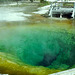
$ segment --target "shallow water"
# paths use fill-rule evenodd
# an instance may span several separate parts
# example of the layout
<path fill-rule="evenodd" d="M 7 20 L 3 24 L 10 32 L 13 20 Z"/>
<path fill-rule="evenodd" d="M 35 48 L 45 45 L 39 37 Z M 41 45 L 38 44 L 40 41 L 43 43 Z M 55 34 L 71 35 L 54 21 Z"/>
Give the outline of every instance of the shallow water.
<path fill-rule="evenodd" d="M 75 20 L 61 19 L 62 20 L 55 18 L 49 18 L 41 17 L 43 16 L 36 14 L 32 14 L 31 12 L 34 10 L 30 10 L 32 11 L 28 13 L 30 13 L 33 15 L 29 17 L 27 17 L 28 20 L 27 21 L 23 20 L 25 21 L 20 21 L 20 22 L 15 20 L 15 22 L 10 21 L 6 21 L 0 22 L 0 51 L 2 52 L 9 53 L 13 55 L 18 57 L 21 61 L 27 64 L 33 65 L 35 66 L 39 65 L 37 66 L 43 66 L 52 68 L 56 68 L 57 70 L 57 68 L 61 69 L 64 65 L 65 68 L 63 69 L 66 69 L 71 66 L 75 64 L 74 59 L 74 55 L 75 39 Z M 25 10 L 21 10 L 21 13 L 25 13 L 27 14 L 28 10 L 26 13 Z M 13 7 L 10 8 L 14 9 Z M 37 9 L 33 9 L 35 10 Z M 16 8 L 15 9 L 16 11 Z"/>

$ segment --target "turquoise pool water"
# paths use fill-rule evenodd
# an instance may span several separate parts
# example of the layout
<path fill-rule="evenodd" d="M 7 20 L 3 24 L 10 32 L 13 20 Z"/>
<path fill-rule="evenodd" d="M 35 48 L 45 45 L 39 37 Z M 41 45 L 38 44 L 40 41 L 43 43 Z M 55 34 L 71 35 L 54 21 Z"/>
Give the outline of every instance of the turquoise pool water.
<path fill-rule="evenodd" d="M 0 29 L 0 51 L 3 52 L 9 53 L 13 55 L 18 57 L 21 61 L 27 64 L 33 65 L 36 66 L 43 66 L 53 68 L 60 68 L 64 67 L 67 68 L 75 64 L 74 59 L 74 55 L 75 39 L 74 25 L 72 25 L 72 21 L 68 20 L 64 21 L 64 20 L 61 21 L 57 20 L 54 20 L 50 21 L 54 23 L 49 24 L 51 23 L 44 23 L 40 22 L 39 24 L 37 23 L 36 23 L 32 25 L 27 23 L 29 25 L 25 25 L 23 22 L 23 25 L 17 25 L 20 23 L 16 23 L 16 25 L 12 25 L 15 23 L 5 22 L 6 26 L 1 26 Z"/>
<path fill-rule="evenodd" d="M 43 66 L 51 68 L 60 69 L 67 69 L 73 66 L 74 64 L 75 66 L 75 59 L 74 61 L 75 53 L 74 55 L 75 51 L 75 20 L 62 19 L 62 20 L 54 18 L 55 19 L 46 18 L 41 16 L 37 14 L 32 14 L 32 16 L 27 18 L 29 19 L 28 20 L 22 21 L 18 22 L 20 21 L 12 21 L 14 22 L 10 21 L 11 22 L 7 21 L 0 22 L 0 52 L 8 53 L 13 55 L 20 59 L 22 62 L 30 65 L 37 66 Z M 22 10 L 21 12 L 23 11 L 25 14 L 25 10 Z"/>

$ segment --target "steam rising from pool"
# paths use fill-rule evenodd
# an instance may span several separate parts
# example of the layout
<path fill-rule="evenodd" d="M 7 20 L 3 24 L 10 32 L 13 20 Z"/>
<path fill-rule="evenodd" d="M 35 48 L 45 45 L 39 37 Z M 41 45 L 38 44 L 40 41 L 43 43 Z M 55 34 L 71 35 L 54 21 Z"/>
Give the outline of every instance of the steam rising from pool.
<path fill-rule="evenodd" d="M 37 65 L 41 66 L 45 66 L 48 67 L 48 65 L 51 69 L 51 67 L 55 67 L 55 65 L 57 69 L 58 68 L 64 66 L 66 68 L 68 68 L 71 63 L 73 63 L 68 59 L 73 58 L 70 55 L 70 53 L 73 54 L 72 52 L 75 50 L 73 48 L 75 45 L 74 43 L 71 43 L 75 41 L 75 39 L 74 35 L 70 34 L 66 31 L 60 32 L 62 31 L 54 31 L 45 26 L 46 27 L 42 26 L 44 27 L 38 26 L 18 26 L 16 27 L 11 27 L 10 29 L 6 28 L 5 27 L 3 31 L 3 29 L 1 30 L 0 31 L 0 51 L 5 52 L 12 54 L 16 56 L 23 62 L 28 64 L 37 66 Z"/>
<path fill-rule="evenodd" d="M 43 66 L 51 68 L 60 69 L 66 69 L 70 67 L 75 64 L 75 46 L 75 26 L 73 24 L 75 24 L 75 22 L 74 21 L 72 25 L 72 20 L 61 20 L 51 19 L 45 18 L 39 15 L 36 15 L 32 16 L 30 14 L 23 14 L 28 12 L 30 13 L 34 11 L 29 9 L 31 9 L 30 6 L 29 7 L 25 7 L 28 9 L 22 8 L 24 9 L 17 7 L 10 7 L 6 8 L 4 7 L 0 7 L 1 12 L 0 13 L 0 21 L 4 21 L 2 22 L 0 22 L 0 52 L 8 53 L 13 55 L 20 59 L 23 62 L 30 65 L 39 66 Z M 26 22 L 28 16 L 30 16 L 31 16 L 28 20 L 28 22 Z M 17 22 L 10 22 L 12 21 L 19 21 Z M 42 9 L 49 7 L 47 6 L 43 8 Z M 28 11 L 25 11 L 26 10 Z M 22 22 L 19 22 L 20 21 Z"/>

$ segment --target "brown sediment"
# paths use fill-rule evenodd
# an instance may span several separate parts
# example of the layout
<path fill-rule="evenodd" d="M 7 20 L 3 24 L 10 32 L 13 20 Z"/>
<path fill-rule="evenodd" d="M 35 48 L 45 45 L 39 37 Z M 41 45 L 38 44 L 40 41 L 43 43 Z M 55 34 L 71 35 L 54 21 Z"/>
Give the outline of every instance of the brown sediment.
<path fill-rule="evenodd" d="M 58 72 L 61 70 L 57 70 L 51 69 L 53 70 L 47 69 L 49 68 L 40 67 L 36 66 L 38 67 L 34 66 L 36 67 L 22 64 L 17 64 L 19 63 L 14 62 L 14 60 L 10 60 L 10 59 L 4 57 L 8 54 L 0 52 L 0 73 L 4 74 L 15 75 L 47 75 L 53 73 Z M 8 53 L 9 56 L 8 57 L 11 55 L 9 54 Z M 11 58 L 13 58 L 12 56 Z"/>

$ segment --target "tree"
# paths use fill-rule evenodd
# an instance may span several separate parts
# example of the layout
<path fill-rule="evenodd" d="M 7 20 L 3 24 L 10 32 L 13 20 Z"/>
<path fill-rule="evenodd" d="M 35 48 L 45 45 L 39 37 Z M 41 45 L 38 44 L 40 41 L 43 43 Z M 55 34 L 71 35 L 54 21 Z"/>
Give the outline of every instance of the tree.
<path fill-rule="evenodd" d="M 33 2 L 33 0 L 29 0 L 32 2 Z"/>
<path fill-rule="evenodd" d="M 44 1 L 45 0 L 40 0 L 40 3 L 43 3 Z"/>

